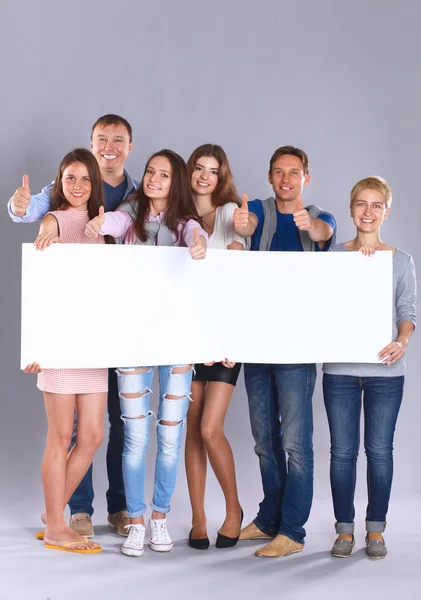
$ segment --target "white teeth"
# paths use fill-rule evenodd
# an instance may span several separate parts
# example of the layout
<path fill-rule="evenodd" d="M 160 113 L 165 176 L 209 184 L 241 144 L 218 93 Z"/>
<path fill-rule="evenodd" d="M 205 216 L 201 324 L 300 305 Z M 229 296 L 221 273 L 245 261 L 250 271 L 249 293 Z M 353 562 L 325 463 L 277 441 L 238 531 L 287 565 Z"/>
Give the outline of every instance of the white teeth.
<path fill-rule="evenodd" d="M 118 157 L 115 155 L 103 155 L 104 158 L 108 160 L 110 159 L 114 159 Z"/>

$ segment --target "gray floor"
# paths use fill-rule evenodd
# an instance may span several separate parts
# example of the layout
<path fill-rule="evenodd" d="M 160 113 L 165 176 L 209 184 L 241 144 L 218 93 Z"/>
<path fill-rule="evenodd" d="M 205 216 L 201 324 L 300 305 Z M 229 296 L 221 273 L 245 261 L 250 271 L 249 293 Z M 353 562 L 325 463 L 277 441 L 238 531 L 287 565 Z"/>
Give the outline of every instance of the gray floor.
<path fill-rule="evenodd" d="M 406 515 L 412 513 L 417 502 L 419 516 L 419 498 L 403 501 L 396 499 L 392 525 L 386 533 L 389 554 L 385 560 L 373 561 L 367 558 L 364 548 L 364 533 L 362 525 L 357 531 L 355 551 L 349 559 L 333 559 L 328 551 L 334 538 L 332 526 L 324 509 L 324 495 L 322 491 L 312 513 L 304 552 L 282 559 L 259 559 L 252 554 L 261 542 L 241 542 L 234 549 L 218 550 L 213 546 L 207 551 L 194 551 L 187 546 L 189 523 L 188 507 L 175 507 L 182 520 L 177 522 L 175 513 L 171 520 L 171 533 L 176 541 L 173 551 L 167 554 L 154 553 L 147 547 L 142 558 L 129 558 L 120 554 L 119 548 L 122 538 L 105 526 L 105 513 L 98 512 L 95 517 L 97 539 L 103 546 L 104 552 L 99 555 L 87 556 L 48 551 L 34 537 L 37 520 L 35 513 L 22 520 L 15 511 L 4 511 L 0 520 L 1 574 L 0 600 L 12 600 L 24 598 L 32 600 L 75 600 L 82 597 L 114 599 L 123 593 L 141 599 L 145 593 L 154 598 L 225 598 L 281 598 L 286 600 L 299 597 L 353 599 L 359 596 L 411 600 L 421 598 L 421 566 L 417 532 L 421 523 L 420 518 L 412 524 L 410 535 L 406 530 Z M 215 535 L 218 525 L 210 510 L 209 529 Z M 246 505 L 246 518 L 252 517 L 252 507 Z M 357 511 L 363 512 L 363 505 Z"/>
<path fill-rule="evenodd" d="M 404 404 L 395 441 L 395 476 L 385 536 L 389 552 L 386 560 L 372 561 L 366 557 L 364 549 L 364 522 L 366 491 L 364 453 L 360 454 L 356 498 L 356 545 L 354 554 L 347 560 L 330 558 L 329 550 L 335 538 L 329 483 L 329 439 L 326 421 L 319 390 L 315 393 L 315 492 L 304 552 L 282 559 L 261 559 L 252 555 L 261 543 L 240 543 L 234 549 L 218 550 L 213 546 L 203 553 L 187 547 L 187 538 L 190 527 L 190 510 L 184 470 L 182 466 L 168 519 L 170 533 L 175 541 L 174 551 L 166 555 L 146 550 L 143 557 L 136 559 L 123 556 L 119 551 L 122 538 L 106 527 L 105 496 L 107 481 L 105 467 L 105 443 L 97 452 L 94 469 L 95 511 L 93 519 L 98 540 L 104 547 L 103 554 L 88 556 L 49 551 L 33 537 L 40 525 L 39 517 L 43 502 L 39 469 L 45 441 L 45 422 L 40 395 L 29 385 L 26 421 L 30 426 L 23 439 L 15 434 L 23 424 L 16 409 L 10 421 L 1 420 L 0 429 L 3 450 L 0 454 L 0 480 L 2 484 L 0 519 L 0 600 L 83 600 L 87 597 L 104 600 L 144 600 L 146 593 L 149 600 L 164 598 L 191 600 L 253 598 L 289 600 L 303 597 L 313 600 L 359 600 L 359 596 L 387 600 L 419 600 L 421 596 L 421 567 L 418 532 L 421 528 L 421 502 L 418 461 L 414 463 L 414 456 L 419 456 L 418 422 L 413 419 L 413 403 Z M 236 388 L 227 419 L 227 435 L 231 442 L 235 458 L 240 498 L 245 512 L 245 524 L 254 518 L 261 495 L 260 477 L 249 426 L 243 381 Z M 209 468 L 206 497 L 209 534 L 213 543 L 224 516 L 223 496 L 213 473 Z M 152 436 L 147 459 L 147 498 L 151 498 L 156 439 Z"/>

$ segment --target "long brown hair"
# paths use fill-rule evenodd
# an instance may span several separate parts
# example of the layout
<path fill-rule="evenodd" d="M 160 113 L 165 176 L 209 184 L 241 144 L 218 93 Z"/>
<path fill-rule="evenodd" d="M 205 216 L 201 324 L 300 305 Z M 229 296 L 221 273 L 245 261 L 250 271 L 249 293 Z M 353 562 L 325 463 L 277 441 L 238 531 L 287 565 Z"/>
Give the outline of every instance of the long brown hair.
<path fill-rule="evenodd" d="M 178 236 L 177 226 L 182 222 L 193 219 L 199 222 L 199 218 L 193 200 L 191 190 L 190 181 L 187 174 L 186 163 L 179 154 L 167 149 L 163 149 L 151 156 L 146 164 L 141 184 L 137 190 L 127 200 L 135 205 L 136 216 L 134 220 L 133 227 L 134 233 L 141 241 L 146 242 L 147 238 L 145 227 L 145 220 L 150 208 L 150 199 L 145 193 L 143 187 L 143 179 L 151 160 L 156 157 L 164 157 L 168 159 L 171 165 L 171 185 L 168 198 L 168 203 L 165 216 L 165 223 L 170 230 Z"/>
<path fill-rule="evenodd" d="M 229 202 L 233 202 L 240 205 L 238 194 L 236 189 L 226 153 L 221 146 L 213 144 L 204 144 L 194 150 L 187 162 L 187 169 L 190 183 L 198 159 L 205 156 L 214 157 L 217 161 L 219 165 L 218 182 L 216 187 L 212 195 L 212 204 L 217 207 L 221 206 Z"/>
<path fill-rule="evenodd" d="M 98 215 L 100 206 L 105 207 L 103 184 L 99 167 L 97 161 L 91 152 L 84 148 L 77 148 L 65 155 L 61 162 L 56 176 L 51 194 L 51 210 L 66 210 L 71 206 L 66 199 L 63 193 L 62 182 L 62 176 L 65 169 L 70 165 L 74 163 L 80 163 L 87 167 L 91 185 L 91 192 L 88 204 L 88 210 L 89 218 L 92 219 Z M 106 243 L 114 243 L 114 239 L 110 236 L 104 236 Z"/>

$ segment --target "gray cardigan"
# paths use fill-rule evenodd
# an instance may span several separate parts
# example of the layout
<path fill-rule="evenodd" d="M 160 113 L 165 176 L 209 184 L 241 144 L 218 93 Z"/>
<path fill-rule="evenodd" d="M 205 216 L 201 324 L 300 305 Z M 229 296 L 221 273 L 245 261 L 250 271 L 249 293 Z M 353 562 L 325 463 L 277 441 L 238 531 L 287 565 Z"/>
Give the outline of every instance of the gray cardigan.
<path fill-rule="evenodd" d="M 274 234 L 275 235 L 277 227 L 277 214 L 276 201 L 274 197 L 270 197 L 261 201 L 263 206 L 264 218 L 262 232 L 259 247 L 259 251 L 269 251 Z M 310 237 L 307 231 L 298 230 L 302 247 L 304 252 L 316 250 L 316 244 Z M 323 212 L 321 208 L 316 205 L 310 205 L 305 207 L 311 217 L 315 219 Z M 335 245 L 336 234 L 336 230 L 335 230 L 331 239 L 331 245 Z"/>
<path fill-rule="evenodd" d="M 397 337 L 399 324 L 405 321 L 409 321 L 416 325 L 416 285 L 415 266 L 412 257 L 407 253 L 399 249 L 397 249 L 393 257 L 393 308 L 392 337 L 393 341 Z M 400 376 L 405 374 L 405 354 L 398 362 L 390 366 L 384 364 L 368 363 L 327 363 L 323 364 L 323 372 L 328 374 L 341 375 L 348 375 L 360 377 L 365 377 L 380 376 L 387 377 Z M 331 247 L 330 251 L 348 251 L 345 245 L 342 243 Z"/>

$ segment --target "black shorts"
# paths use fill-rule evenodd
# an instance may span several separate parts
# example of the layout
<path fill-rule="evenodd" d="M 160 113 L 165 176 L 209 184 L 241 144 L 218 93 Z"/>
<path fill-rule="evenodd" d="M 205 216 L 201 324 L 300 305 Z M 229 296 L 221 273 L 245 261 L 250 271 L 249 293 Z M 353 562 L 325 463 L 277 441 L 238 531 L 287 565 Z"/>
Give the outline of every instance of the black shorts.
<path fill-rule="evenodd" d="M 198 381 L 205 382 L 214 381 L 227 383 L 235 386 L 238 378 L 241 367 L 241 363 L 236 363 L 234 367 L 232 368 L 225 367 L 220 361 L 211 366 L 206 366 L 203 364 L 196 364 L 194 365 L 196 372 L 193 377 L 193 381 Z"/>

